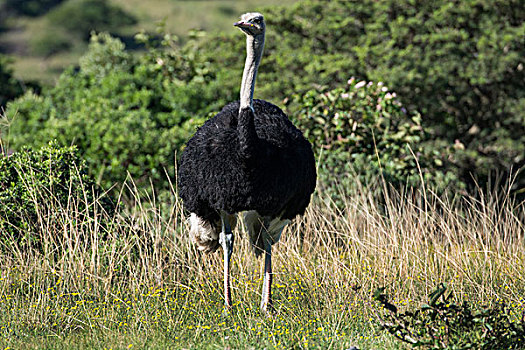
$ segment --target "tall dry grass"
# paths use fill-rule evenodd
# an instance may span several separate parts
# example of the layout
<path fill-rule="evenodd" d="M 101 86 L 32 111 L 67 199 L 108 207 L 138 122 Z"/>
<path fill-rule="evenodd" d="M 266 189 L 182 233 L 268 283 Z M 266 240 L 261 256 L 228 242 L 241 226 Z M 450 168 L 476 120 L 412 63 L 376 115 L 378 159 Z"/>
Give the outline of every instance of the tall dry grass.
<path fill-rule="evenodd" d="M 374 342 L 372 294 L 376 287 L 385 286 L 400 306 L 421 302 L 439 282 L 447 282 L 458 301 L 489 304 L 499 299 L 523 309 L 525 290 L 525 208 L 512 201 L 508 193 L 482 192 L 475 196 L 441 197 L 428 190 L 384 191 L 385 201 L 381 204 L 363 189 L 347 196 L 343 205 L 338 207 L 322 194 L 317 192 L 305 215 L 286 228 L 274 251 L 274 296 L 280 328 L 258 316 L 257 309 L 262 283 L 263 262 L 255 258 L 246 239 L 237 239 L 234 246 L 232 277 L 234 313 L 227 322 L 221 319 L 222 297 L 222 253 L 205 255 L 197 251 L 188 238 L 183 206 L 173 188 L 171 195 L 160 200 L 153 195 L 141 194 L 131 183 L 121 189 L 130 200 L 111 217 L 96 203 L 82 203 L 85 198 L 73 198 L 64 206 L 53 200 L 52 194 L 34 191 L 37 210 L 42 200 L 53 203 L 54 211 L 39 211 L 37 232 L 32 233 L 42 245 L 24 246 L 5 241 L 0 248 L 0 333 L 8 343 L 21 336 L 67 335 L 82 331 L 98 330 L 104 334 L 142 334 L 159 330 L 192 344 L 198 344 L 199 336 L 221 334 L 220 341 L 224 344 L 233 341 L 225 332 L 233 330 L 239 347 L 264 333 L 269 346 L 309 347 L 317 338 L 331 346 L 346 338 L 349 345 L 361 332 Z M 235 231 L 237 237 L 246 236 L 240 224 Z M 81 203 L 96 209 L 83 212 Z"/>

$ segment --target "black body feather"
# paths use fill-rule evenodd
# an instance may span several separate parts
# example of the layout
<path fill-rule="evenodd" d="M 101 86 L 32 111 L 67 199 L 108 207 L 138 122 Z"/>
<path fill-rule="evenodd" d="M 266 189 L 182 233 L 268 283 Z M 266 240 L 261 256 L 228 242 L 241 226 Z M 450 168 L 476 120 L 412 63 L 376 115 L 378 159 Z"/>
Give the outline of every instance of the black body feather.
<path fill-rule="evenodd" d="M 292 219 L 297 215 L 303 214 L 315 189 L 316 177 L 315 163 L 311 145 L 291 122 L 281 109 L 271 103 L 257 99 L 252 102 L 255 113 L 248 107 L 239 112 L 239 101 L 233 102 L 225 106 L 217 115 L 205 122 L 188 142 L 179 163 L 178 180 L 179 193 L 184 202 L 186 209 L 211 223 L 217 223 L 221 209 L 231 214 L 247 210 L 255 210 L 262 216 L 285 219 Z"/>

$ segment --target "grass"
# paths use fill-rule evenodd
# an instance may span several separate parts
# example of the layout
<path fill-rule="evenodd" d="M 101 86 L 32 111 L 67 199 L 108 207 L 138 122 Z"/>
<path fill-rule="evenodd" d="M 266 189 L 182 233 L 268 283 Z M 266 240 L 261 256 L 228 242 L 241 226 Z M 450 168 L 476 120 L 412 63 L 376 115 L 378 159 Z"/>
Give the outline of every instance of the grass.
<path fill-rule="evenodd" d="M 116 215 L 109 217 L 100 210 L 85 218 L 76 209 L 81 198 L 71 198 L 66 207 L 57 204 L 53 213 L 39 212 L 39 230 L 33 234 L 41 246 L 22 246 L 5 241 L 0 248 L 0 348 L 42 348 L 57 349 L 90 348 L 124 349 L 129 348 L 289 348 L 346 349 L 353 345 L 363 349 L 402 349 L 407 347 L 377 328 L 379 307 L 372 299 L 375 289 L 384 285 L 395 304 L 402 309 L 421 304 L 438 283 L 446 282 L 457 303 L 465 301 L 475 306 L 490 306 L 502 301 L 513 305 L 518 318 L 525 306 L 525 272 L 524 207 L 513 204 L 505 193 L 448 199 L 427 192 L 413 191 L 402 194 L 385 190 L 386 204 L 380 206 L 367 191 L 357 191 L 348 196 L 342 208 L 335 207 L 323 193 L 317 193 L 305 215 L 286 228 L 274 251 L 274 295 L 276 314 L 269 319 L 258 312 L 262 282 L 263 261 L 255 259 L 246 239 L 237 239 L 234 249 L 232 275 L 233 311 L 228 315 L 222 315 L 222 253 L 203 255 L 189 241 L 182 205 L 175 193 L 163 200 L 139 193 L 130 186 L 122 190 L 133 198 L 132 205 L 122 206 Z M 245 235 L 239 225 L 235 232 L 239 236 Z"/>
<path fill-rule="evenodd" d="M 117 4 L 130 13 L 137 17 L 140 22 L 132 28 L 133 33 L 140 31 L 140 30 L 155 31 L 158 21 L 166 18 L 166 30 L 181 37 L 186 36 L 188 31 L 196 28 L 214 32 L 225 31 L 231 30 L 233 22 L 243 13 L 257 11 L 269 6 L 282 5 L 291 5 L 299 0 L 268 0 L 264 1 L 256 0 L 246 0 L 242 1 L 228 0 L 219 1 L 211 0 L 183 1 L 167 0 L 155 0 L 146 2 L 138 0 L 112 0 L 113 3 Z"/>

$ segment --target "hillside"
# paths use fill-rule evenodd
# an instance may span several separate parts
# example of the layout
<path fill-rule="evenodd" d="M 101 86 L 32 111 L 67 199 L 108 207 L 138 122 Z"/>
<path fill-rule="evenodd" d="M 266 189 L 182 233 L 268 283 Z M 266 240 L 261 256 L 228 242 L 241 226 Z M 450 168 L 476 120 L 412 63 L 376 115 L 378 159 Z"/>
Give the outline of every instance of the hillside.
<path fill-rule="evenodd" d="M 116 7 L 122 11 L 122 15 L 109 18 L 107 9 L 96 16 L 101 20 L 89 19 L 88 33 L 91 29 L 109 31 L 113 34 L 122 38 L 132 48 L 134 44 L 133 36 L 140 31 L 155 32 L 159 22 L 164 21 L 166 30 L 178 36 L 183 43 L 191 29 L 200 29 L 214 33 L 231 29 L 229 24 L 242 13 L 273 5 L 290 5 L 298 0 L 276 0 L 262 1 L 258 0 L 226 1 L 196 0 L 185 1 L 175 0 L 154 0 L 150 1 L 128 0 L 46 0 L 19 2 L 11 0 L 1 0 L 0 5 L 0 12 L 4 12 L 0 32 L 0 53 L 7 54 L 14 58 L 14 72 L 16 77 L 25 80 L 35 80 L 53 84 L 65 67 L 76 64 L 79 58 L 87 49 L 87 35 L 72 35 L 72 29 L 76 29 L 82 20 L 82 16 L 75 17 L 64 15 L 72 25 L 62 23 L 57 14 L 65 7 L 75 8 L 84 4 L 92 11 L 102 4 Z M 118 23 L 119 19 L 126 15 L 133 19 L 128 23 Z M 40 4 L 37 10 L 32 10 L 28 3 Z M 71 10 L 75 13 L 86 13 L 86 11 Z M 117 22 L 113 26 L 112 19 Z"/>

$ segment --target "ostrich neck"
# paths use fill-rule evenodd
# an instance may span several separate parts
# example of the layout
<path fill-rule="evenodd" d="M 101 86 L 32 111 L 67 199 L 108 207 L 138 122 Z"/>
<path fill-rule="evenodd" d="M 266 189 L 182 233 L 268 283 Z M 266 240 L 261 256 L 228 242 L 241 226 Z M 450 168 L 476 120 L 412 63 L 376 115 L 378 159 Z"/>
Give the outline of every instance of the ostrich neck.
<path fill-rule="evenodd" d="M 257 71 L 262 56 L 264 45 L 264 34 L 255 37 L 247 35 L 246 45 L 247 49 L 247 54 L 243 74 L 240 95 L 240 110 L 246 107 L 250 107 L 253 111 L 253 96 Z"/>

